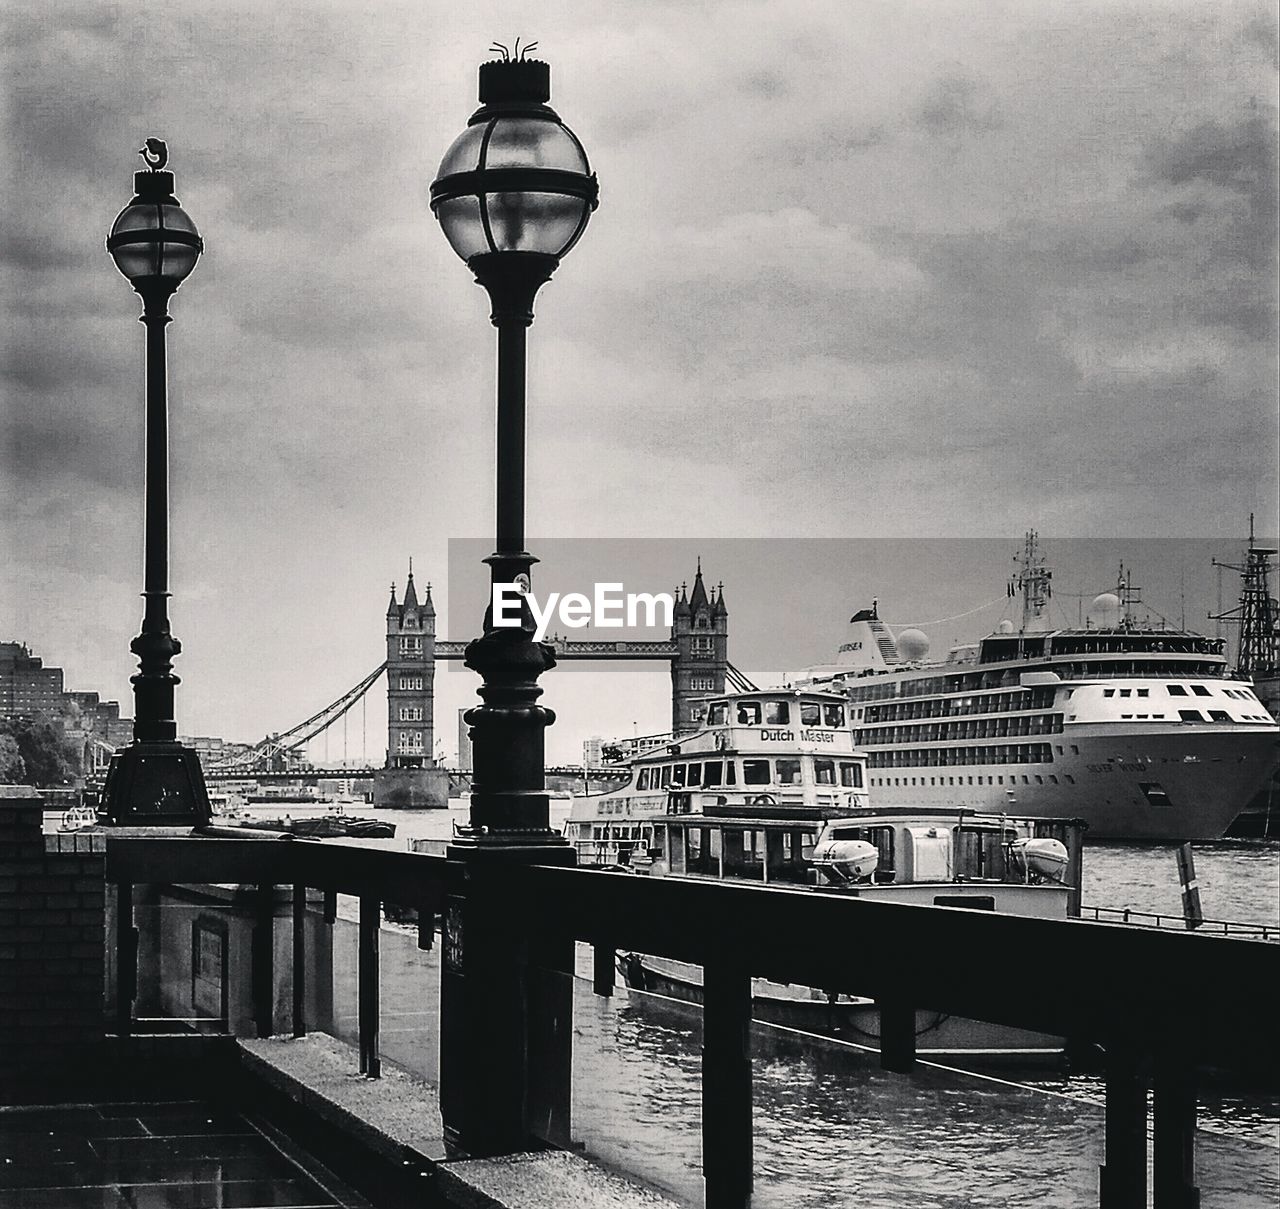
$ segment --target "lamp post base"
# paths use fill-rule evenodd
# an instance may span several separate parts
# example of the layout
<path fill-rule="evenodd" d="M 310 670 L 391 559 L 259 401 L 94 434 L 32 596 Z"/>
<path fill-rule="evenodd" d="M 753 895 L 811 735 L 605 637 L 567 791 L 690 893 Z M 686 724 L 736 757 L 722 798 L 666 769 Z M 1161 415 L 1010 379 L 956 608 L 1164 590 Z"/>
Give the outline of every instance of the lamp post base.
<path fill-rule="evenodd" d="M 112 755 L 98 813 L 108 825 L 147 826 L 207 826 L 211 817 L 211 809 L 199 756 L 194 749 L 176 742 L 136 740 Z"/>

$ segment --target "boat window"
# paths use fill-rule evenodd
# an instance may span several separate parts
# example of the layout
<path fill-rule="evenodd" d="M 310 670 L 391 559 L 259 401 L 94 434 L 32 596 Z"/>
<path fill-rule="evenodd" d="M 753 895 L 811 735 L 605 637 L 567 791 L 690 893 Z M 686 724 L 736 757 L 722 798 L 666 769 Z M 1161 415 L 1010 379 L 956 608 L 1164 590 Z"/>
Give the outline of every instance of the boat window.
<path fill-rule="evenodd" d="M 823 708 L 824 726 L 836 729 L 844 728 L 845 720 L 844 706 L 840 704 L 824 704 Z"/>
<path fill-rule="evenodd" d="M 764 707 L 764 715 L 766 724 L 775 725 L 784 725 L 789 723 L 789 704 L 784 701 L 766 701 Z"/>
<path fill-rule="evenodd" d="M 1193 694 L 1206 697 L 1211 695 L 1209 690 L 1204 685 L 1192 685 L 1191 688 Z"/>
<path fill-rule="evenodd" d="M 665 764 L 661 769 L 660 788 L 666 789 L 669 785 L 670 781 L 671 766 Z"/>
<path fill-rule="evenodd" d="M 819 785 L 832 785 L 836 784 L 834 761 L 829 759 L 815 759 L 814 766 L 815 783 Z"/>
<path fill-rule="evenodd" d="M 1170 684 L 1166 686 L 1166 688 L 1169 695 L 1178 696 L 1186 696 L 1187 694 L 1186 690 L 1183 686 L 1176 684 Z"/>
<path fill-rule="evenodd" d="M 737 705 L 737 724 L 742 725 L 759 725 L 761 720 L 761 706 L 759 702 L 742 702 Z"/>
<path fill-rule="evenodd" d="M 711 788 L 718 787 L 722 782 L 723 767 L 720 761 L 706 761 L 703 766 L 703 778 L 702 783 L 705 788 Z"/>
<path fill-rule="evenodd" d="M 648 768 L 640 769 L 637 786 L 638 790 L 645 790 L 649 788 L 649 781 L 650 771 Z"/>
<path fill-rule="evenodd" d="M 688 768 L 686 782 L 687 786 L 691 787 L 695 787 L 700 785 L 702 781 L 702 763 L 689 763 Z"/>
<path fill-rule="evenodd" d="M 660 859 L 665 858 L 666 852 L 666 828 L 658 826 L 653 829 L 652 844 L 656 856 Z"/>
<path fill-rule="evenodd" d="M 1219 710 L 1209 710 L 1211 720 L 1222 722 L 1231 722 L 1232 718 L 1228 712 Z"/>
<path fill-rule="evenodd" d="M 1112 698 L 1115 694 L 1115 690 L 1111 688 L 1107 689 L 1104 689 L 1103 695 L 1107 698 Z"/>
<path fill-rule="evenodd" d="M 1136 690 L 1137 697 L 1149 697 L 1150 693 L 1149 688 L 1140 688 Z"/>
<path fill-rule="evenodd" d="M 725 763 L 725 774 L 724 785 L 733 787 L 736 783 L 736 768 L 735 761 L 728 759 Z"/>
<path fill-rule="evenodd" d="M 800 705 L 801 724 L 808 727 L 819 726 L 821 722 L 821 705 L 817 702 L 802 701 Z"/>
<path fill-rule="evenodd" d="M 1001 879 L 1005 874 L 1004 851 L 999 830 L 967 828 L 957 828 L 956 841 L 956 874 L 961 878 Z"/>
<path fill-rule="evenodd" d="M 1191 709 L 1178 710 L 1181 720 L 1197 722 L 1205 720 L 1199 710 Z"/>
<path fill-rule="evenodd" d="M 672 766 L 670 784 L 672 788 L 682 788 L 685 784 L 686 765 L 682 764 L 677 764 Z"/>
<path fill-rule="evenodd" d="M 770 770 L 769 761 L 765 759 L 749 759 L 743 761 L 743 782 L 747 785 L 765 785 L 770 783 Z"/>
<path fill-rule="evenodd" d="M 728 706 L 726 702 L 718 701 L 713 703 L 709 706 L 707 720 L 708 725 L 713 726 L 721 726 L 727 723 Z"/>
<path fill-rule="evenodd" d="M 863 786 L 862 766 L 855 762 L 849 762 L 841 761 L 840 766 L 840 784 L 844 787 L 859 788 Z"/>
<path fill-rule="evenodd" d="M 784 785 L 798 785 L 801 781 L 801 764 L 799 759 L 779 759 L 775 761 L 777 779 L 777 783 Z"/>

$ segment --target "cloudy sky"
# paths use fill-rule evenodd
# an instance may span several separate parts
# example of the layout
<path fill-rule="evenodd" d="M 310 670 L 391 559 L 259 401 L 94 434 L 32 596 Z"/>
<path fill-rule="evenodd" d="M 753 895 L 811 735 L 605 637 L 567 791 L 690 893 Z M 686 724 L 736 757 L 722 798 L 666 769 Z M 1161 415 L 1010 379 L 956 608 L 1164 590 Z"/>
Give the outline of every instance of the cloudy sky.
<path fill-rule="evenodd" d="M 205 235 L 208 251 L 173 303 L 173 627 L 182 641 L 181 729 L 244 739 L 287 726 L 335 696 L 378 662 L 387 585 L 413 553 L 420 578 L 445 579 L 448 538 L 485 535 L 491 522 L 493 343 L 485 298 L 447 246 L 425 204 L 428 182 L 475 104 L 475 69 L 492 39 L 536 38 L 553 69 L 553 105 L 584 140 L 603 194 L 587 235 L 540 297 L 530 359 L 529 531 L 549 537 L 1015 537 L 1032 524 L 1052 538 L 1236 536 L 1256 509 L 1262 531 L 1276 531 L 1276 30 L 1272 3 L 1055 2 L 495 3 L 133 4 L 51 0 L 4 15 L 6 173 L 0 252 L 4 313 L 0 639 L 21 638 L 67 669 L 69 684 L 127 699 L 140 584 L 141 331 L 136 300 L 102 248 L 148 134 L 168 139 L 180 198 Z M 632 713 L 665 709 L 661 676 L 615 707 L 605 678 L 563 689 L 561 734 L 629 729 Z"/>

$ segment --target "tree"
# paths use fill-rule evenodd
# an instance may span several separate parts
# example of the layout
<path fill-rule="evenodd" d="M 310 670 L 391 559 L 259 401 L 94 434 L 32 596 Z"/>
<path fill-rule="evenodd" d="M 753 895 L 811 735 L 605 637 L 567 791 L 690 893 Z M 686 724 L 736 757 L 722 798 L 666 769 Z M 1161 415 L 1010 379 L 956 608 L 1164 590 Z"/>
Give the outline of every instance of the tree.
<path fill-rule="evenodd" d="M 22 784 L 25 776 L 25 763 L 21 755 L 18 743 L 10 734 L 0 732 L 0 784 Z"/>
<path fill-rule="evenodd" d="M 16 782 L 41 787 L 59 786 L 75 777 L 79 762 L 76 750 L 57 722 L 45 715 L 38 715 L 33 718 L 0 719 L 0 735 L 9 738 L 16 747 L 22 766 Z M 0 746 L 0 760 L 4 750 Z"/>

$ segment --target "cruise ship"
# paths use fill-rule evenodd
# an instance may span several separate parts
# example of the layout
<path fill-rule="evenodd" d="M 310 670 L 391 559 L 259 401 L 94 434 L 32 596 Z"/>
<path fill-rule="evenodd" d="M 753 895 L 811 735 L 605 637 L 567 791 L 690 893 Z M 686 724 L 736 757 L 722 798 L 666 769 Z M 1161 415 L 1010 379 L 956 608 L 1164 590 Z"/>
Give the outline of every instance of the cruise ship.
<path fill-rule="evenodd" d="M 793 685 L 841 690 L 850 702 L 855 745 L 867 752 L 869 789 L 873 806 L 955 807 L 1038 816 L 1075 816 L 1088 822 L 1090 839 L 1173 841 L 1220 838 L 1276 767 L 1280 729 L 1246 680 L 1231 678 L 1222 640 L 1137 620 L 1123 575 L 1117 593 L 1098 596 L 1094 606 L 1110 614 L 1111 625 L 1054 629 L 1047 618 L 1053 576 L 1041 556 L 1036 532 L 1029 532 L 1009 594 L 1022 597 L 1021 627 L 1007 620 L 979 643 L 954 647 L 943 661 L 928 662 L 928 640 L 919 630 L 903 630 L 896 638 L 873 607 L 855 612 L 835 662 L 792 675 Z"/>

